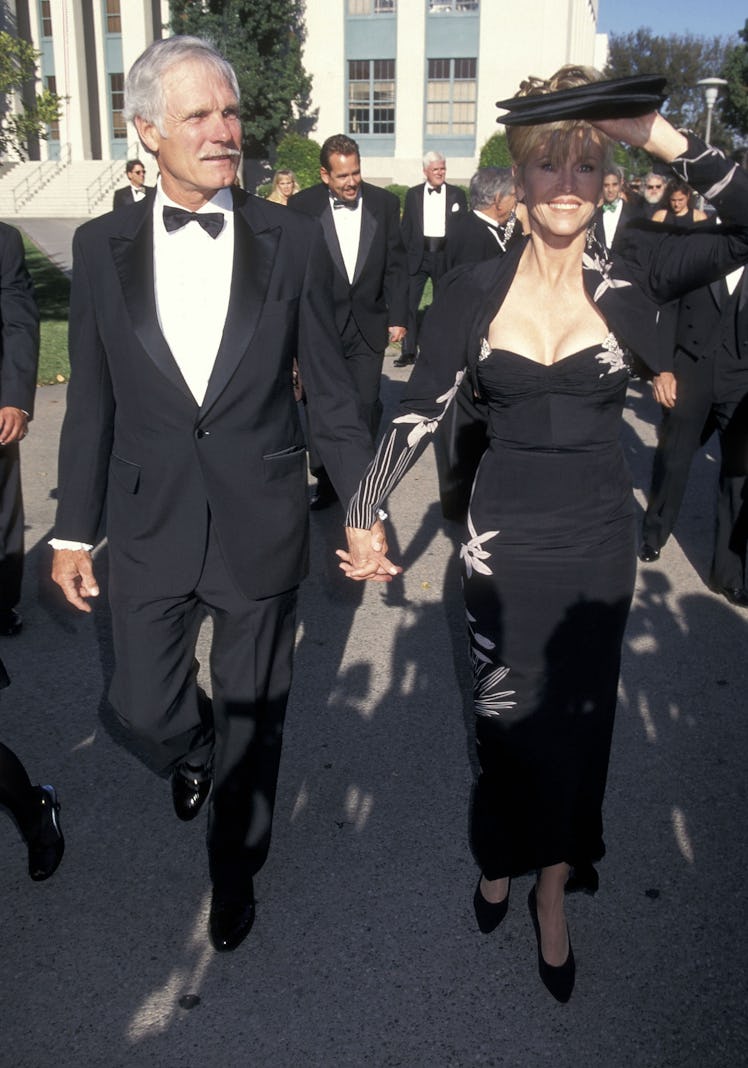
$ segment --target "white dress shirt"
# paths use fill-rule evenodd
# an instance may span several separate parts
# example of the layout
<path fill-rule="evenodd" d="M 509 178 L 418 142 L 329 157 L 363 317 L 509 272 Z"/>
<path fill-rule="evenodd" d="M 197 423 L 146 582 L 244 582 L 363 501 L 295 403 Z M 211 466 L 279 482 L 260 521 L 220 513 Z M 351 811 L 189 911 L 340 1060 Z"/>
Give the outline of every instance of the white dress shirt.
<path fill-rule="evenodd" d="M 353 282 L 358 255 L 362 214 L 362 195 L 360 194 L 357 199 L 355 209 L 342 206 L 335 207 L 335 199 L 330 196 L 330 210 L 332 214 L 336 232 L 349 282 Z"/>
<path fill-rule="evenodd" d="M 610 249 L 621 215 L 623 201 L 619 198 L 615 203 L 615 211 L 605 210 L 602 212 L 606 246 Z"/>
<path fill-rule="evenodd" d="M 179 368 L 197 403 L 202 403 L 221 340 L 229 302 L 233 262 L 234 234 L 233 202 L 230 189 L 222 189 L 197 213 L 222 211 L 225 225 L 217 238 L 213 238 L 195 221 L 189 222 L 179 230 L 169 233 L 163 224 L 163 209 L 166 204 L 181 207 L 166 197 L 159 182 L 154 200 L 154 272 L 156 305 L 159 325 Z"/>
<path fill-rule="evenodd" d="M 424 237 L 446 237 L 446 203 L 447 199 L 446 186 L 442 185 L 439 192 L 428 192 L 431 188 L 428 182 L 424 185 L 423 198 L 424 220 Z"/>

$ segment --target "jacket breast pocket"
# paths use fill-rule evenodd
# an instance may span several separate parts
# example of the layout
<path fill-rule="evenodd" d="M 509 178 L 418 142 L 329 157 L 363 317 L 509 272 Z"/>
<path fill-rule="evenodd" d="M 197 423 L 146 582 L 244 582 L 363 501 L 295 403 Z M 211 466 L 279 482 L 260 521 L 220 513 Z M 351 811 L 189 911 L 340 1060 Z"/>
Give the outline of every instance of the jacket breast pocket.
<path fill-rule="evenodd" d="M 263 455 L 263 462 L 265 481 L 271 481 L 280 480 L 292 477 L 305 470 L 306 456 L 306 449 L 302 446 L 293 446 L 275 453 Z"/>
<path fill-rule="evenodd" d="M 133 494 L 137 492 L 139 484 L 141 472 L 140 466 L 134 463 L 125 460 L 115 454 L 111 455 L 109 468 L 110 474 L 117 482 L 119 486 L 127 492 Z"/>

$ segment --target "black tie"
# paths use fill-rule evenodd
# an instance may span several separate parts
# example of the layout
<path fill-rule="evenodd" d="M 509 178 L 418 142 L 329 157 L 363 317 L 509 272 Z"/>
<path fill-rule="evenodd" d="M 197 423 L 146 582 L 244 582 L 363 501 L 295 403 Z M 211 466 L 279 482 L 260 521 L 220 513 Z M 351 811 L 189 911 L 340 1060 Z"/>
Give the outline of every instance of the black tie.
<path fill-rule="evenodd" d="M 430 196 L 433 193 L 440 194 L 441 192 L 441 186 L 439 187 L 429 187 L 428 192 Z"/>
<path fill-rule="evenodd" d="M 181 208 L 165 205 L 163 209 L 163 219 L 166 230 L 171 233 L 180 229 L 191 221 L 195 221 L 214 239 L 220 234 L 224 223 L 224 216 L 222 212 L 206 213 L 200 213 L 190 212 Z"/>
<path fill-rule="evenodd" d="M 342 208 L 346 208 L 350 210 L 356 210 L 358 202 L 358 198 L 352 201 L 347 201 L 337 198 L 332 198 L 333 208 L 336 210 Z"/>

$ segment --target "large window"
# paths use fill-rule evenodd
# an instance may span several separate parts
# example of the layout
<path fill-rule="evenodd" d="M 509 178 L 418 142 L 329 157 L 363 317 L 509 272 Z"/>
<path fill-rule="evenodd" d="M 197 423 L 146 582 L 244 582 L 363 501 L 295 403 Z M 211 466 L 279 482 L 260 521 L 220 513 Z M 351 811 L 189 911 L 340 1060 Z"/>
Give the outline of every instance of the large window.
<path fill-rule="evenodd" d="M 51 0 L 41 0 L 40 5 L 41 33 L 41 38 L 51 38 L 53 34 L 51 10 Z"/>
<path fill-rule="evenodd" d="M 476 12 L 479 10 L 479 0 L 429 0 L 429 12 L 436 14 L 443 14 L 455 12 L 459 13 Z"/>
<path fill-rule="evenodd" d="M 426 109 L 426 135 L 439 137 L 458 136 L 474 136 L 476 121 L 476 70 L 477 62 L 475 58 L 445 58 L 428 60 L 428 79 Z"/>
<path fill-rule="evenodd" d="M 384 14 L 390 15 L 396 13 L 396 0 L 348 0 L 348 14 L 352 16 L 362 16 Z"/>
<path fill-rule="evenodd" d="M 350 135 L 393 135 L 395 131 L 395 59 L 389 60 L 350 60 L 348 66 L 348 126 Z"/>
<path fill-rule="evenodd" d="M 121 0 L 105 0 L 105 11 L 106 33 L 120 35 L 122 31 L 121 28 Z"/>
<path fill-rule="evenodd" d="M 57 119 L 47 126 L 48 140 L 59 142 L 60 138 L 60 124 L 58 119 Z M 55 75 L 45 76 L 44 81 L 46 89 L 53 93 L 57 93 L 56 79 Z"/>
<path fill-rule="evenodd" d="M 123 139 L 127 137 L 127 125 L 122 113 L 124 105 L 124 73 L 109 73 L 110 95 L 110 104 L 112 119 L 112 136 L 116 139 Z"/>

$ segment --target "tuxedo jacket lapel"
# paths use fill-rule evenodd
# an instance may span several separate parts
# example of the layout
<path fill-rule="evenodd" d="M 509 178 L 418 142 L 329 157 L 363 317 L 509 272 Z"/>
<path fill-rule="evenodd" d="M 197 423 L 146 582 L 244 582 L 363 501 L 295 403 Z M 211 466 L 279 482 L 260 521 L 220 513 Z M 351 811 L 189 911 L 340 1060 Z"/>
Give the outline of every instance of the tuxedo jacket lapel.
<path fill-rule="evenodd" d="M 156 304 L 153 258 L 153 212 L 147 197 L 142 216 L 137 218 L 137 225 L 133 231 L 110 239 L 112 254 L 119 277 L 123 295 L 134 331 L 145 351 L 159 369 L 177 388 L 194 402 L 194 398 L 185 381 L 159 326 Z"/>
<path fill-rule="evenodd" d="M 275 227 L 255 233 L 243 210 L 235 204 L 234 219 L 234 250 L 230 299 L 222 337 L 201 409 L 203 413 L 211 407 L 228 383 L 250 344 L 258 323 L 266 296 L 281 231 Z"/>
<path fill-rule="evenodd" d="M 320 215 L 320 219 L 327 245 L 336 268 L 341 273 L 347 284 L 348 282 L 348 277 L 331 211 L 328 206 L 329 198 L 325 198 L 328 202 Z"/>

